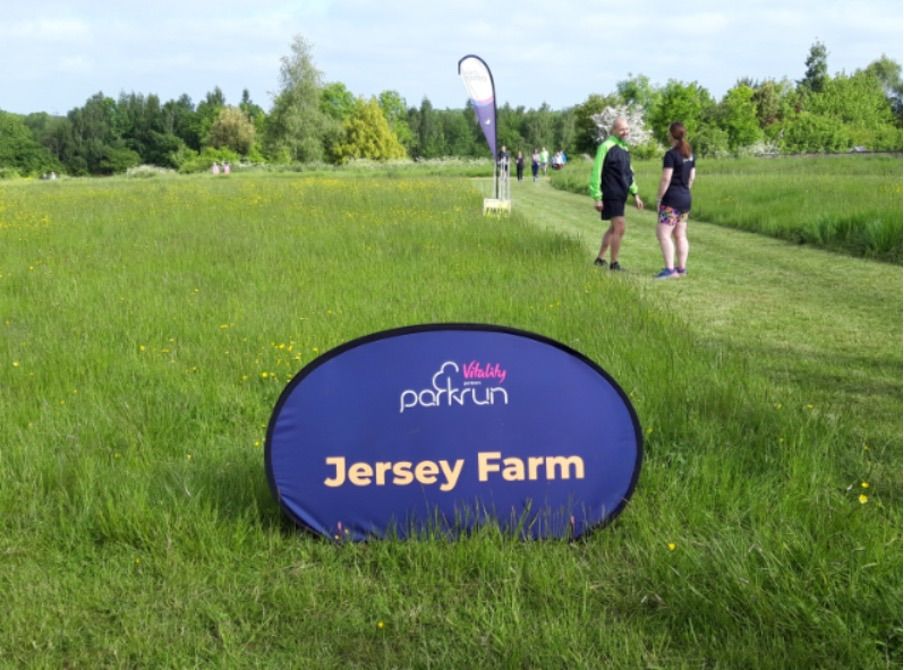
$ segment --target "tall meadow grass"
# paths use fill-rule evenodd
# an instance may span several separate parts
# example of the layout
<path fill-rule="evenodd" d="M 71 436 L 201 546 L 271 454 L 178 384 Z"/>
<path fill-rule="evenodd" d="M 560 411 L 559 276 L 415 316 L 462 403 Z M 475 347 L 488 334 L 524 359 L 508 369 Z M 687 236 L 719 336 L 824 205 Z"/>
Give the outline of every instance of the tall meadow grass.
<path fill-rule="evenodd" d="M 824 156 L 698 160 L 692 216 L 697 219 L 864 257 L 900 263 L 902 256 L 902 160 L 893 156 Z M 661 160 L 632 162 L 642 197 L 654 204 L 661 171 Z M 576 161 L 552 176 L 555 187 L 579 193 L 587 193 L 588 163 Z"/>
<path fill-rule="evenodd" d="M 855 417 L 826 417 L 804 392 L 772 384 L 759 361 L 700 337 L 630 282 L 594 272 L 578 239 L 542 232 L 519 217 L 489 221 L 480 217 L 479 196 L 461 180 L 234 175 L 152 180 L 86 180 L 0 185 L 0 594 L 0 659 L 11 666 L 430 667 L 887 667 L 899 664 L 901 651 L 900 426 L 874 426 Z M 603 366 L 629 394 L 645 432 L 647 457 L 635 496 L 614 525 L 581 541 L 518 542 L 488 526 L 465 538 L 335 545 L 299 532 L 282 518 L 265 482 L 262 444 L 266 422 L 284 385 L 313 358 L 354 337 L 403 324 L 464 321 L 493 323 L 535 331 L 572 346 Z"/>

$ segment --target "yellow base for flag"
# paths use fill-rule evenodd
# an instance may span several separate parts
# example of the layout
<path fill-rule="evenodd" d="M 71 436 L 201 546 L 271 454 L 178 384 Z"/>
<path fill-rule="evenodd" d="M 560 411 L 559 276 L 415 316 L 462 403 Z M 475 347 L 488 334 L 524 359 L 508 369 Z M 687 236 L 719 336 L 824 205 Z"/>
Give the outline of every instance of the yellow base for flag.
<path fill-rule="evenodd" d="M 485 198 L 483 201 L 483 215 L 493 214 L 495 215 L 510 214 L 511 212 L 511 200 L 504 200 L 493 198 Z"/>

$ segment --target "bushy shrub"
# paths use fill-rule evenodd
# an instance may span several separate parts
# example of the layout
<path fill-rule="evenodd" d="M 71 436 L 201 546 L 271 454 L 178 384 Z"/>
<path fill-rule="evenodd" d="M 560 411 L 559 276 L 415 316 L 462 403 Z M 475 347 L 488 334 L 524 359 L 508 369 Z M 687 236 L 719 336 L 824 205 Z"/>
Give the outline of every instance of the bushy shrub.
<path fill-rule="evenodd" d="M 209 171 L 214 163 L 222 163 L 227 162 L 234 165 L 239 163 L 240 157 L 234 152 L 225 148 L 215 149 L 211 147 L 205 147 L 200 153 L 183 161 L 179 167 L 179 173 L 184 174 L 200 173 Z"/>
<path fill-rule="evenodd" d="M 126 172 L 126 176 L 130 178 L 148 178 L 172 175 L 176 174 L 175 170 L 152 165 L 143 164 L 141 165 L 129 168 Z"/>
<path fill-rule="evenodd" d="M 713 158 L 718 158 L 730 156 L 728 132 L 717 126 L 708 124 L 702 126 L 696 135 L 689 138 L 696 155 Z"/>
<path fill-rule="evenodd" d="M 843 123 L 837 119 L 803 111 L 786 121 L 781 139 L 781 145 L 784 151 L 791 153 L 815 153 L 845 151 L 853 145 Z"/>

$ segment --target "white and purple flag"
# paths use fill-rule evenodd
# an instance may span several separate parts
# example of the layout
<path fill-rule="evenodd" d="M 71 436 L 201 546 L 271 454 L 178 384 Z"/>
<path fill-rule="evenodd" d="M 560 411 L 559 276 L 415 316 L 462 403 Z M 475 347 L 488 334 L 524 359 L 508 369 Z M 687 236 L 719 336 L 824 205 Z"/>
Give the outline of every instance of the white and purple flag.
<path fill-rule="evenodd" d="M 481 58 L 475 55 L 467 55 L 458 62 L 458 71 L 467 91 L 479 125 L 485 137 L 494 158 L 497 152 L 496 147 L 496 113 L 495 94 L 493 78 L 488 66 Z"/>

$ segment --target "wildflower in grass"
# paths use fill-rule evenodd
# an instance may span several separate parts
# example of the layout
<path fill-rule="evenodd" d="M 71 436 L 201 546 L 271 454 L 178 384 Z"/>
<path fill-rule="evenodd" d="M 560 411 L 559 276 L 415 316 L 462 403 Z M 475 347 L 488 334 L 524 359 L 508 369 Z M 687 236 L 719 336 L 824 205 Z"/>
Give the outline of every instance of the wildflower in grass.
<path fill-rule="evenodd" d="M 860 483 L 862 489 L 868 489 L 870 486 L 869 482 L 863 481 Z"/>
<path fill-rule="evenodd" d="M 258 439 L 254 441 L 254 446 L 255 448 L 259 448 L 261 445 L 261 440 Z"/>
<path fill-rule="evenodd" d="M 675 551 L 677 547 L 677 544 L 673 542 L 669 542 L 667 545 L 668 550 L 671 552 L 671 551 Z"/>
<path fill-rule="evenodd" d="M 868 503 L 870 497 L 865 494 L 861 494 L 858 498 L 860 504 L 864 504 Z"/>
<path fill-rule="evenodd" d="M 12 362 L 12 366 L 16 368 L 20 367 L 20 363 L 17 359 Z"/>
<path fill-rule="evenodd" d="M 378 620 L 376 625 L 378 629 L 382 630 L 383 629 L 385 625 L 383 621 L 382 620 Z"/>
<path fill-rule="evenodd" d="M 262 371 L 260 374 L 260 378 L 263 379 L 267 379 L 270 377 L 270 373 L 267 371 Z"/>
<path fill-rule="evenodd" d="M 146 345 L 142 344 L 140 344 L 138 348 L 139 352 L 145 352 L 146 350 Z"/>

